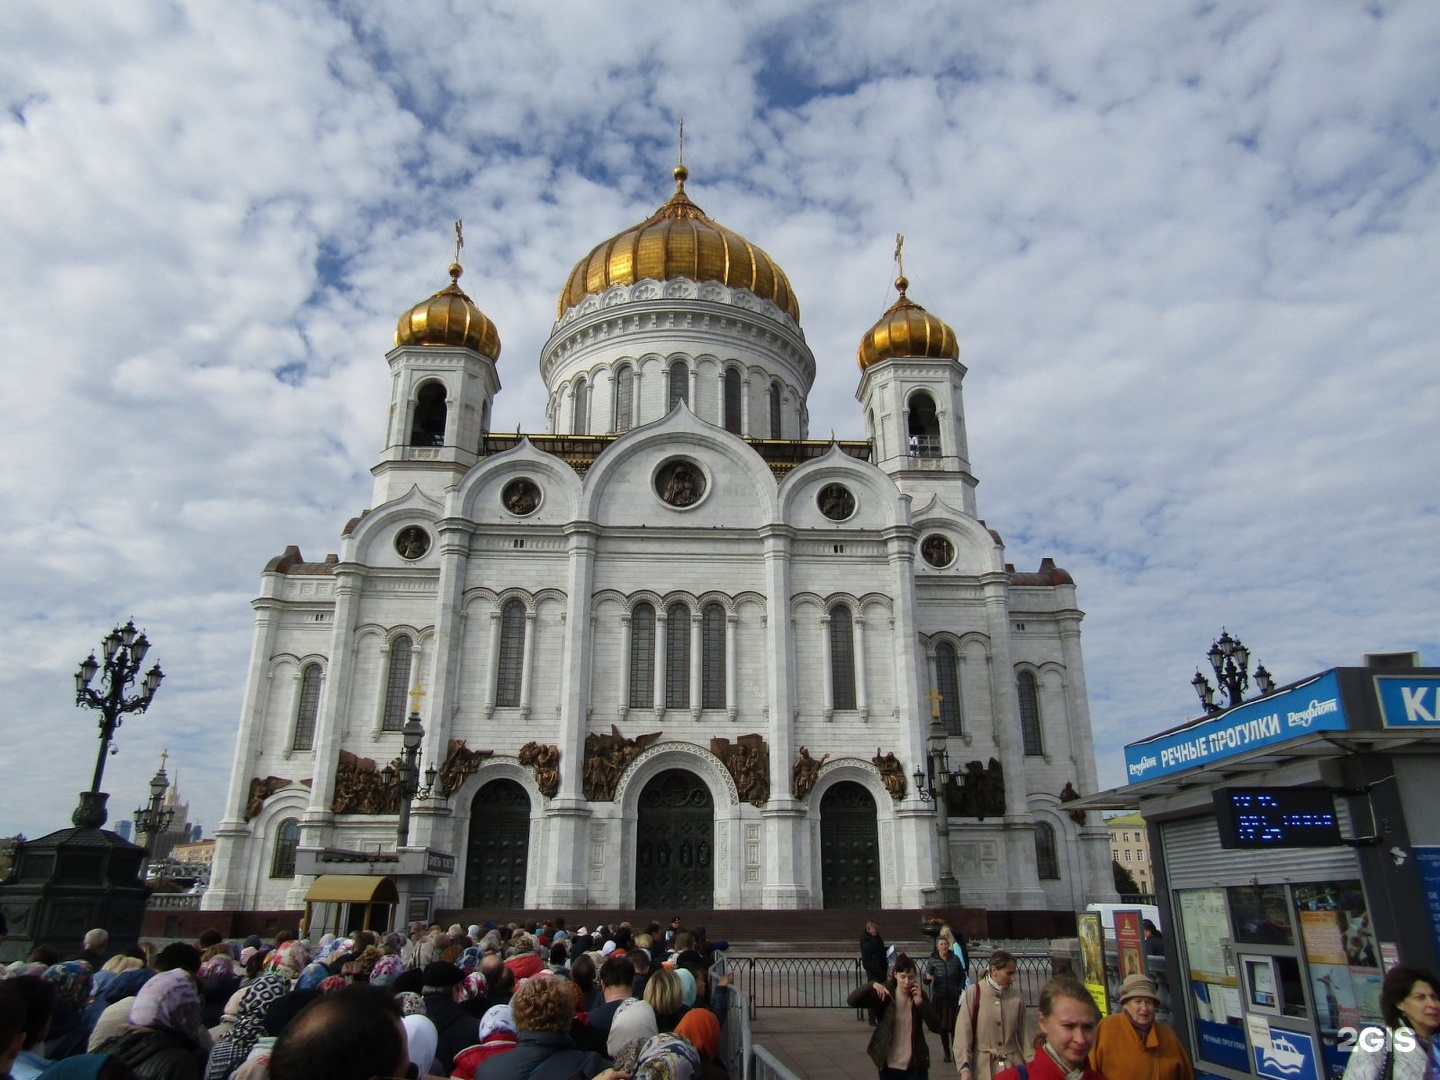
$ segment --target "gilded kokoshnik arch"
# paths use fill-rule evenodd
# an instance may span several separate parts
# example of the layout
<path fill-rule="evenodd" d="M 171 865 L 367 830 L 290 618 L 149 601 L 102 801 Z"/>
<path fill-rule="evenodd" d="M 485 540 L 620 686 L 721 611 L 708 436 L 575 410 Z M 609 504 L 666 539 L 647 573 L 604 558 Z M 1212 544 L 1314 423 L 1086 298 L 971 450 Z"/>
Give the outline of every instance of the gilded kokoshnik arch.
<path fill-rule="evenodd" d="M 1058 879 L 1037 873 L 1034 836 L 1045 795 L 1096 790 L 1075 581 L 1048 558 L 1033 572 L 1008 565 L 1002 534 L 979 517 L 956 331 L 909 296 L 946 304 L 900 274 L 891 307 L 840 329 L 858 343 L 857 414 L 817 419 L 816 435 L 863 418 L 866 440 L 813 439 L 808 400 L 817 364 L 799 322 L 800 306 L 776 257 L 698 209 L 680 176 L 652 218 L 573 251 L 555 322 L 537 357 L 506 357 L 503 364 L 537 365 L 547 393 L 545 430 L 526 433 L 505 422 L 499 328 L 512 314 L 481 310 L 494 281 L 437 265 L 440 290 L 400 315 L 393 344 L 373 342 L 390 394 L 370 498 L 339 523 L 340 551 L 312 562 L 277 537 L 255 601 L 253 660 L 240 706 L 234 765 L 205 909 L 299 909 L 319 851 L 388 852 L 395 846 L 398 801 L 381 770 L 401 755 L 410 708 L 421 711 L 424 765 L 442 768 L 448 790 L 413 807 L 406 864 L 450 865 L 418 850 L 454 855 L 455 869 L 434 878 L 435 907 L 624 908 L 641 900 L 676 907 L 804 909 L 847 904 L 911 909 L 933 904 L 942 861 L 933 808 L 905 780 L 924 764 L 930 711 L 938 709 L 953 770 L 986 782 L 952 803 L 948 854 L 967 906 L 1070 911 L 1074 895 L 1111 898 L 1109 840 L 1102 825 L 1053 814 Z M 590 740 L 625 751 L 586 769 Z"/>

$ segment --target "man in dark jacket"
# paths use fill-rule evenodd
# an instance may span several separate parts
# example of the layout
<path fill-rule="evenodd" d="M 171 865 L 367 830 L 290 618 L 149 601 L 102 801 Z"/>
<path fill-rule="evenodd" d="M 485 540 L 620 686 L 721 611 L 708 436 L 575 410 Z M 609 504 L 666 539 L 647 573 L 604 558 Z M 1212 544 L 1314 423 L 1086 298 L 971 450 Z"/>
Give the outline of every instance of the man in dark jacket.
<path fill-rule="evenodd" d="M 875 982 L 859 987 L 849 995 L 850 1007 L 869 1007 L 880 1012 L 879 1021 L 867 1047 L 867 1052 L 883 1080 L 923 1080 L 928 1074 L 930 1059 L 924 1027 L 939 1032 L 938 1016 L 930 1002 L 921 992 L 915 962 L 903 953 L 897 953 L 893 978 L 884 983 Z"/>
<path fill-rule="evenodd" d="M 435 1056 L 445 1075 L 450 1075 L 454 1066 L 454 1057 L 461 1051 L 479 1042 L 479 1020 L 464 1009 L 460 1003 L 464 996 L 463 975 L 456 964 L 438 959 L 423 968 L 425 1013 L 436 1026 L 438 1041 Z"/>
<path fill-rule="evenodd" d="M 879 932 L 878 924 L 872 920 L 866 923 L 864 932 L 860 940 L 860 955 L 862 967 L 870 983 L 885 983 L 888 975 L 887 948 Z M 870 1012 L 870 1022 L 872 1027 L 878 1023 L 879 1010 L 872 1008 Z"/>
<path fill-rule="evenodd" d="M 374 1076 L 405 1077 L 410 1066 L 406 1035 L 397 1005 L 386 991 L 365 985 L 356 985 L 323 995 L 290 1023 L 277 1039 L 268 1066 L 270 1080 L 367 1080 Z"/>

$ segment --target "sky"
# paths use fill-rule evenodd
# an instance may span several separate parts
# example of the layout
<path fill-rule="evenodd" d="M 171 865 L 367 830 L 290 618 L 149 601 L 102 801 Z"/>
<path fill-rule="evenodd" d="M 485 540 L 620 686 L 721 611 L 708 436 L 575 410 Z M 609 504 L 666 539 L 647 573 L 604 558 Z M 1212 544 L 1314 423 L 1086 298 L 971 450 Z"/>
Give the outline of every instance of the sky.
<path fill-rule="evenodd" d="M 1281 684 L 1376 651 L 1414 651 L 1438 665 L 1440 336 L 1440 6 L 1430 2 L 974 3 L 941 0 L 640 3 L 129 2 L 75 6 L 19 0 L 0 6 L 0 357 L 7 389 L 0 467 L 0 835 L 61 829 L 95 765 L 98 714 L 75 707 L 72 672 L 113 626 L 134 616 L 168 675 L 149 712 L 126 718 L 104 773 L 114 822 L 141 802 L 161 752 L 207 836 L 218 824 L 229 778 L 261 568 L 292 543 L 314 561 L 339 550 L 342 525 L 367 505 L 390 390 L 385 360 L 398 314 L 445 284 L 456 218 L 465 220 L 464 288 L 497 324 L 503 343 L 494 429 L 545 430 L 538 362 L 568 270 L 595 244 L 646 217 L 668 197 L 682 116 L 690 196 L 713 217 L 761 246 L 788 271 L 819 372 L 809 400 L 812 437 L 863 438 L 855 346 L 891 300 L 895 235 L 903 232 L 910 295 L 957 331 L 979 509 L 1021 571 L 1050 556 L 1076 578 L 1100 782 L 1124 783 L 1122 744 L 1196 714 L 1191 677 L 1222 627 L 1241 637 Z"/>

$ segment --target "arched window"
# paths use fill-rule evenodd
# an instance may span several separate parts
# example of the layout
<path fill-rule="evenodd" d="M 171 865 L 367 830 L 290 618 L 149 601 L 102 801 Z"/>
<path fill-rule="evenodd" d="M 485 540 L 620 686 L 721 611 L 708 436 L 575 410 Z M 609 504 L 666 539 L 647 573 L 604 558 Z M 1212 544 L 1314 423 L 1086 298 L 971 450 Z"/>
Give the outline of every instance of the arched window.
<path fill-rule="evenodd" d="M 908 401 L 909 449 L 910 456 L 927 457 L 940 457 L 942 452 L 937 410 L 933 399 L 927 392 L 919 391 L 911 395 Z"/>
<path fill-rule="evenodd" d="M 652 708 L 654 703 L 654 668 L 656 619 L 654 606 L 641 602 L 633 611 L 631 617 L 631 630 L 629 704 L 630 708 Z"/>
<path fill-rule="evenodd" d="M 634 369 L 628 365 L 619 368 L 615 377 L 616 410 L 615 421 L 615 428 L 617 432 L 629 431 L 634 425 L 634 396 L 635 376 Z"/>
<path fill-rule="evenodd" d="M 583 377 L 576 384 L 574 392 L 573 433 L 579 435 L 588 434 L 589 390 L 589 385 Z"/>
<path fill-rule="evenodd" d="M 943 642 L 937 647 L 935 656 L 937 688 L 941 698 L 939 705 L 940 718 L 948 735 L 963 735 L 963 730 L 960 705 L 960 692 L 956 654 L 953 646 L 947 642 Z"/>
<path fill-rule="evenodd" d="M 524 604 L 519 599 L 512 599 L 505 604 L 502 610 L 500 633 L 499 666 L 497 673 L 495 705 L 499 707 L 514 707 L 520 705 L 520 698 L 524 656 L 525 616 Z"/>
<path fill-rule="evenodd" d="M 302 674 L 294 737 L 292 749 L 296 751 L 307 751 L 313 749 L 321 685 L 321 666 L 315 662 L 305 666 Z"/>
<path fill-rule="evenodd" d="M 270 878 L 293 878 L 296 871 L 296 852 L 300 835 L 298 819 L 288 818 L 281 822 L 277 830 L 270 871 Z"/>
<path fill-rule="evenodd" d="M 1044 753 L 1041 718 L 1039 709 L 1037 681 L 1034 674 L 1029 671 L 1022 671 L 1017 674 L 1017 687 L 1024 753 L 1028 756 L 1042 756 Z"/>
<path fill-rule="evenodd" d="M 483 437 L 488 434 L 490 429 L 490 403 L 488 400 L 482 403 L 481 416 L 481 428 L 482 444 L 481 448 L 483 453 Z"/>
<path fill-rule="evenodd" d="M 831 659 L 832 700 L 834 709 L 856 709 L 855 662 L 853 640 L 853 621 L 850 609 L 842 604 L 831 609 L 829 627 Z"/>
<path fill-rule="evenodd" d="M 1035 853 L 1038 877 L 1042 880 L 1059 880 L 1060 876 L 1056 837 L 1054 829 L 1048 822 L 1036 822 L 1035 831 Z"/>
<path fill-rule="evenodd" d="M 690 610 L 685 604 L 677 603 L 667 608 L 665 691 L 665 703 L 667 708 L 684 708 L 690 705 Z"/>
<path fill-rule="evenodd" d="M 689 372 L 687 363 L 676 361 L 671 364 L 669 370 L 669 383 L 668 408 L 673 409 L 677 404 L 682 402 L 689 403 Z"/>
<path fill-rule="evenodd" d="M 781 407 L 782 389 L 779 381 L 773 381 L 769 389 L 768 398 L 770 439 L 782 439 Z"/>
<path fill-rule="evenodd" d="M 410 441 L 410 446 L 425 447 L 440 446 L 444 444 L 447 412 L 445 385 L 433 380 L 425 383 L 419 388 L 416 398 Z"/>
<path fill-rule="evenodd" d="M 409 635 L 399 635 L 390 645 L 390 652 L 382 728 L 386 731 L 400 731 L 405 723 L 407 698 L 410 688 L 410 679 L 413 642 Z"/>
<path fill-rule="evenodd" d="M 719 603 L 710 603 L 704 609 L 702 615 L 702 709 L 720 709 L 726 707 L 726 613 Z"/>
<path fill-rule="evenodd" d="M 741 419 L 742 379 L 738 369 L 731 367 L 724 373 L 723 390 L 723 409 L 724 429 L 735 435 L 741 434 Z"/>

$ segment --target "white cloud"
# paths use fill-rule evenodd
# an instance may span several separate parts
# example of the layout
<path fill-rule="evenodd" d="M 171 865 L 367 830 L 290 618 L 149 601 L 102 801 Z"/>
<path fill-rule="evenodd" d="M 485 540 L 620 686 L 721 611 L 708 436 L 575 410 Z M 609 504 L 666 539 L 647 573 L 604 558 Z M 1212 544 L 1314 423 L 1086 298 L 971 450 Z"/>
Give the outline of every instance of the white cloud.
<path fill-rule="evenodd" d="M 113 5 L 102 12 L 20 2 L 0 12 L 0 351 L 13 402 L 0 435 L 7 528 L 0 535 L 7 738 L 0 742 L 0 833 L 58 828 L 89 775 L 93 718 L 70 705 L 70 672 L 113 623 L 135 613 L 170 675 L 151 715 L 128 719 L 105 783 L 125 817 L 167 743 L 197 817 L 213 829 L 227 788 L 259 568 L 291 542 L 313 559 L 338 548 L 340 526 L 366 504 L 389 389 L 383 357 L 398 313 L 444 284 L 451 220 L 467 220 L 464 285 L 497 323 L 504 343 L 495 427 L 542 428 L 544 395 L 535 367 L 567 272 L 593 244 L 647 215 L 668 193 L 677 119 L 684 116 L 695 201 L 767 250 L 789 271 L 821 372 L 810 402 L 814 434 L 859 435 L 854 344 L 888 302 L 893 234 L 905 231 L 912 296 L 957 328 L 981 510 L 1022 570 L 1051 554 L 1078 579 L 1102 780 L 1119 783 L 1118 747 L 1128 735 L 1172 725 L 1193 709 L 1187 679 L 1224 623 L 1283 681 L 1384 648 L 1417 648 L 1434 661 L 1437 334 L 1436 9 L 1428 4 L 1196 6 L 1189 14 L 1137 2 L 1090 14 L 1067 5 L 826 4 L 738 5 L 311 5 L 258 3 Z"/>

